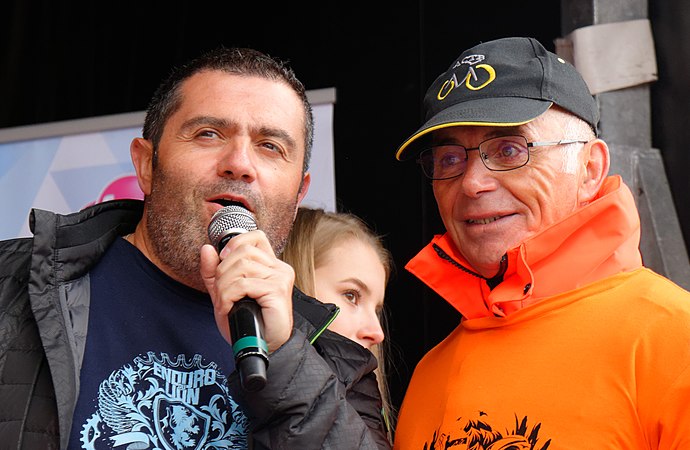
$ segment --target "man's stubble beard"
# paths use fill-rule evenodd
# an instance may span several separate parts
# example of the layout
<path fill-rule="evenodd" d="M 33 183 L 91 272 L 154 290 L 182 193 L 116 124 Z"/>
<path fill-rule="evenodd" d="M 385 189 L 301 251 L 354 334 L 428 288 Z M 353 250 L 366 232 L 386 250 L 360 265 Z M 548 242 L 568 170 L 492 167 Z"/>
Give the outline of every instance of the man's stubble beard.
<path fill-rule="evenodd" d="M 171 199 L 167 196 L 170 192 L 167 188 L 164 177 L 160 176 L 160 183 L 153 183 L 151 195 L 146 199 L 147 207 L 147 231 L 153 252 L 158 259 L 165 267 L 164 271 L 178 281 L 195 289 L 202 291 L 206 289 L 200 274 L 200 249 L 203 244 L 208 242 L 206 231 L 206 224 L 200 223 L 201 214 L 189 198 L 185 197 Z"/>
<path fill-rule="evenodd" d="M 164 271 L 178 281 L 195 289 L 206 292 L 206 288 L 200 273 L 200 250 L 203 244 L 208 243 L 207 226 L 202 209 L 203 199 L 208 198 L 205 192 L 233 192 L 251 200 L 255 211 L 258 227 L 266 234 L 275 254 L 279 257 L 285 246 L 292 226 L 297 205 L 297 197 L 289 202 L 281 202 L 273 208 L 269 207 L 250 190 L 245 183 L 231 180 L 224 182 L 222 186 L 213 186 L 206 188 L 194 186 L 189 195 L 182 195 L 176 187 L 174 181 L 158 168 L 154 170 L 151 194 L 145 199 L 146 205 L 147 231 L 152 248 L 157 258 L 165 267 Z"/>

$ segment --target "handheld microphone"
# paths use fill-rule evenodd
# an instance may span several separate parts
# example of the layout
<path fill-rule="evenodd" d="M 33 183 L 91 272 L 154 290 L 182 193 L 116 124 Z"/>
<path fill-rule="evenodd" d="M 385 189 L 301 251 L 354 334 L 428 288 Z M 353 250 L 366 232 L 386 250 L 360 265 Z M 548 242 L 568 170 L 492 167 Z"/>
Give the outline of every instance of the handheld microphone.
<path fill-rule="evenodd" d="M 242 386 L 245 390 L 253 392 L 261 390 L 266 385 L 266 371 L 268 364 L 268 346 L 263 337 L 263 322 L 260 305 L 253 299 L 246 297 L 235 303 L 228 316 L 232 347 L 236 367 L 239 373 Z M 208 227 L 208 235 L 211 243 L 219 253 L 231 238 L 239 234 L 257 229 L 254 217 L 247 209 L 239 205 L 229 205 L 218 210 L 212 217 Z"/>

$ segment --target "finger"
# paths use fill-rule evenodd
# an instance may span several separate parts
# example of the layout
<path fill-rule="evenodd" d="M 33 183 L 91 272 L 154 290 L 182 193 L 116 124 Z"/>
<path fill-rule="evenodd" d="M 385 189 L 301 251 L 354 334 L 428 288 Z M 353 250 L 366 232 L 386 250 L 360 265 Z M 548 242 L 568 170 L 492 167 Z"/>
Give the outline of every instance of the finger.
<path fill-rule="evenodd" d="M 221 259 L 225 259 L 230 254 L 238 251 L 238 249 L 244 246 L 255 247 L 275 259 L 275 255 L 268 239 L 264 232 L 260 230 L 255 230 L 244 233 L 238 234 L 228 241 L 220 253 Z"/>

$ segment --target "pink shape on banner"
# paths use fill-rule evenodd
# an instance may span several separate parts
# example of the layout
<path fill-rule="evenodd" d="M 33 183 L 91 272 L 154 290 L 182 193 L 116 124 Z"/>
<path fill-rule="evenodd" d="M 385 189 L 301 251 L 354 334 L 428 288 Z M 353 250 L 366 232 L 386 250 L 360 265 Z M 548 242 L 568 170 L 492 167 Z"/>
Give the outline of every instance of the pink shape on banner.
<path fill-rule="evenodd" d="M 106 201 L 120 199 L 136 199 L 143 200 L 144 195 L 139 186 L 135 175 L 127 175 L 117 178 L 108 184 L 103 190 L 97 200 L 86 205 L 89 206 Z"/>

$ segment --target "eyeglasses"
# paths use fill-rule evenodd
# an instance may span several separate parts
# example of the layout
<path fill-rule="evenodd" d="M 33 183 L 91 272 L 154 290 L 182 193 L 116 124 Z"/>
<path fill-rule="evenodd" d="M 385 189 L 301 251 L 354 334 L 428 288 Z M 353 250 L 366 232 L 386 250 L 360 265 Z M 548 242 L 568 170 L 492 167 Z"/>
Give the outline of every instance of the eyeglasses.
<path fill-rule="evenodd" d="M 444 180 L 460 176 L 466 171 L 468 160 L 468 151 L 478 150 L 485 167 L 492 171 L 510 171 L 524 166 L 528 163 L 530 155 L 530 147 L 551 146 L 578 143 L 585 143 L 589 140 L 564 140 L 544 142 L 528 142 L 524 136 L 501 136 L 481 142 L 478 147 L 469 148 L 456 144 L 446 144 L 436 145 L 426 149 L 421 152 L 417 161 L 421 166 L 425 175 L 432 180 Z"/>

